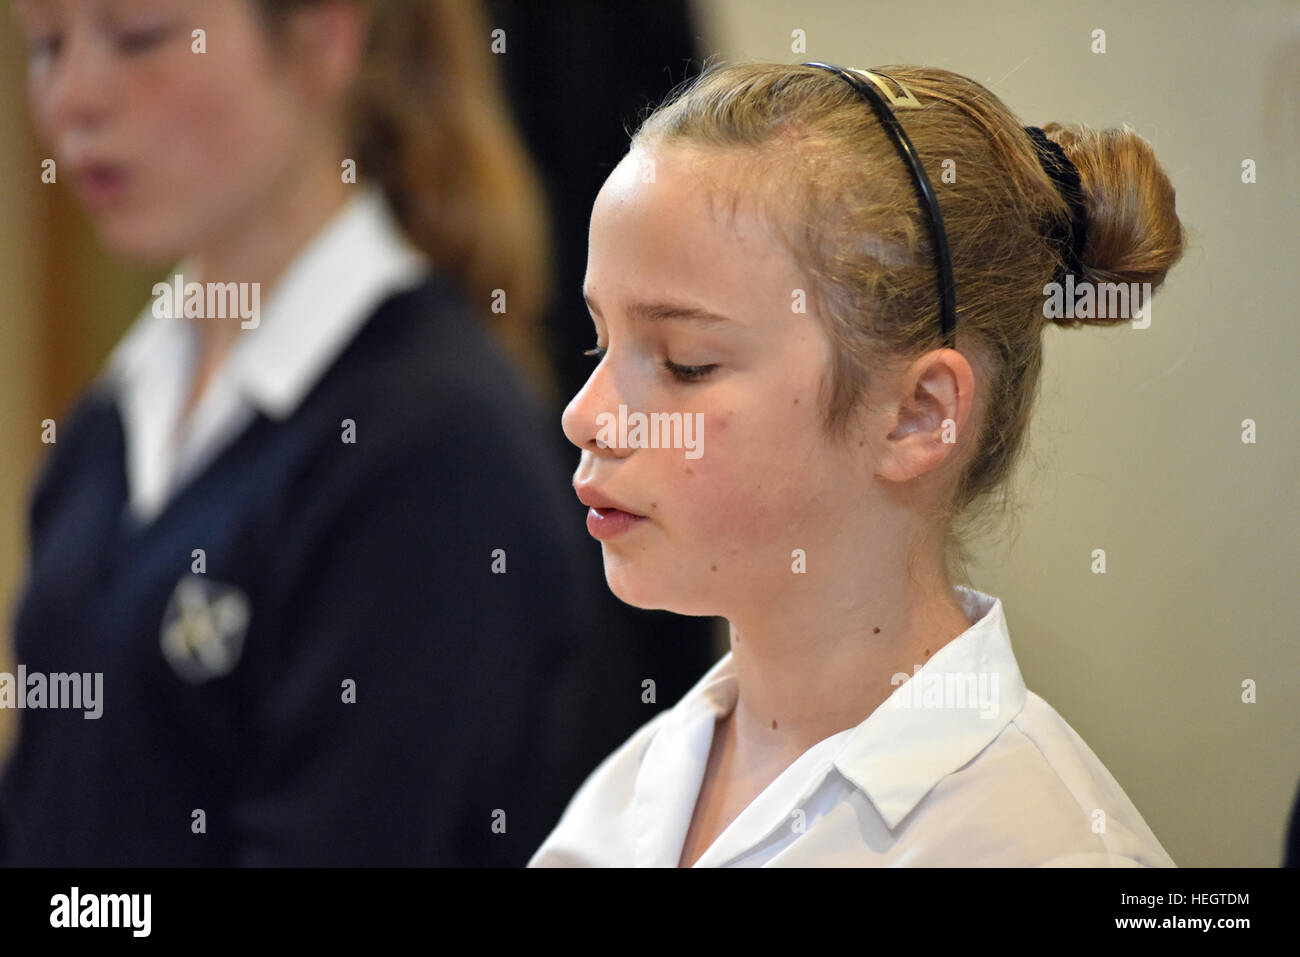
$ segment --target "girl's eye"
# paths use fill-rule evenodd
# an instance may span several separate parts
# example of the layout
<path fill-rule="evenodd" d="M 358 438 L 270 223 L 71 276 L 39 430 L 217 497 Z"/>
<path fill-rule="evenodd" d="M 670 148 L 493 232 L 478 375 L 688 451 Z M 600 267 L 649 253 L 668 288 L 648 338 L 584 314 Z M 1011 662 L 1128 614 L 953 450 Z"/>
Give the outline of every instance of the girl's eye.
<path fill-rule="evenodd" d="M 169 37 L 172 31 L 171 26 L 159 26 L 141 30 L 121 32 L 117 35 L 116 42 L 118 49 L 125 53 L 140 53 L 157 46 Z"/>
<path fill-rule="evenodd" d="M 716 368 L 716 364 L 693 366 L 677 364 L 665 357 L 661 366 L 679 382 L 688 383 L 698 382 L 705 378 Z M 607 352 L 607 347 L 598 346 L 583 352 L 585 356 L 603 359 Z"/>
<path fill-rule="evenodd" d="M 666 358 L 663 363 L 664 368 L 679 381 L 688 383 L 697 382 L 705 378 L 716 368 L 716 364 L 696 366 L 679 365 Z"/>

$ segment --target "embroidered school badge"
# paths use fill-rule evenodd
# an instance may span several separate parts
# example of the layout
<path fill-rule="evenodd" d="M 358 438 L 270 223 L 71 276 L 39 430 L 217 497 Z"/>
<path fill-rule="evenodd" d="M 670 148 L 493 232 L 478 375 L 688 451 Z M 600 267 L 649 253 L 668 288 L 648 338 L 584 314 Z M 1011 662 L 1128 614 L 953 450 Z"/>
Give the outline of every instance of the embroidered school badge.
<path fill-rule="evenodd" d="M 210 580 L 204 575 L 186 575 L 177 582 L 164 613 L 161 631 L 161 649 L 165 658 L 180 677 L 190 683 L 199 684 L 229 673 L 237 664 L 241 655 L 250 613 L 248 596 L 236 586 Z"/>

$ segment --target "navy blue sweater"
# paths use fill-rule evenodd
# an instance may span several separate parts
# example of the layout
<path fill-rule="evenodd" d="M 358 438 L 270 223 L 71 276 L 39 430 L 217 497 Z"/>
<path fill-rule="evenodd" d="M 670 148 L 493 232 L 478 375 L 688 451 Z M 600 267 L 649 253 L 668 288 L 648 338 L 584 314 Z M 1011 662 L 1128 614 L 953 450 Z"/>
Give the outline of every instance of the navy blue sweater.
<path fill-rule="evenodd" d="M 103 717 L 89 721 L 77 710 L 24 710 L 17 747 L 0 786 L 0 862 L 9 865 L 514 865 L 524 863 L 553 826 L 574 788 L 598 757 L 584 746 L 604 698 L 634 698 L 640 689 L 593 686 L 580 649 L 602 639 L 597 613 L 604 591 L 554 437 L 560 425 L 540 418 L 493 342 L 446 283 L 436 277 L 383 303 L 291 417 L 279 423 L 260 415 L 143 529 L 128 519 L 122 424 L 112 395 L 92 390 L 60 429 L 33 494 L 29 577 L 16 615 L 16 659 L 31 672 L 103 672 Z M 160 651 L 160 631 L 169 599 L 200 547 L 206 554 L 206 580 L 242 589 L 251 609 L 242 655 L 231 673 L 197 685 L 181 679 Z M 356 444 L 341 442 L 344 419 L 355 420 Z M 505 574 L 492 571 L 495 549 L 505 550 Z M 355 703 L 344 701 L 347 681 L 355 682 Z"/>

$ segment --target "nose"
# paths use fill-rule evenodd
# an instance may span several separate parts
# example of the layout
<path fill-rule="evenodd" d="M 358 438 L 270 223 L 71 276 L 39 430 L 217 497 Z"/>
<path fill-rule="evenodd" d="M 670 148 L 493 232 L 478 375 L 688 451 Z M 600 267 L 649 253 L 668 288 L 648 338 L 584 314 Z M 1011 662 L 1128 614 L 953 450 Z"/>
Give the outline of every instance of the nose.
<path fill-rule="evenodd" d="M 35 63 L 29 74 L 32 101 L 36 120 L 51 146 L 67 148 L 70 139 L 94 132 L 103 125 L 113 104 L 120 98 L 107 49 L 87 29 L 79 25 L 69 30 L 58 51 L 46 61 Z"/>
<path fill-rule="evenodd" d="M 633 449 L 618 447 L 617 435 L 618 409 L 623 399 L 614 381 L 614 369 L 607 354 L 592 373 L 585 384 L 567 405 L 562 416 L 562 426 L 568 440 L 583 451 L 602 457 L 617 459 L 627 457 Z"/>

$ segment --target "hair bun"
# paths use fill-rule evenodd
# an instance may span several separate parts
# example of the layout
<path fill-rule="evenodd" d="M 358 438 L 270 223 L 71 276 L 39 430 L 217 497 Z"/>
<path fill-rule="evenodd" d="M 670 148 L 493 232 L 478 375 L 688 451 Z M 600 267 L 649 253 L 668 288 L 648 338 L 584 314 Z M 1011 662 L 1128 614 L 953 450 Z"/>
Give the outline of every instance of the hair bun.
<path fill-rule="evenodd" d="M 1175 188 L 1155 157 L 1151 144 L 1127 126 L 1096 131 L 1083 124 L 1052 123 L 1042 126 L 1044 133 L 1059 144 L 1078 170 L 1084 192 L 1087 212 L 1087 241 L 1082 258 L 1089 282 L 1150 283 L 1154 292 L 1184 253 L 1185 232 L 1175 209 Z M 1115 317 L 1081 321 L 1090 324 L 1113 324 L 1124 320 Z M 1080 320 L 1069 319 L 1061 324 L 1074 325 Z"/>

